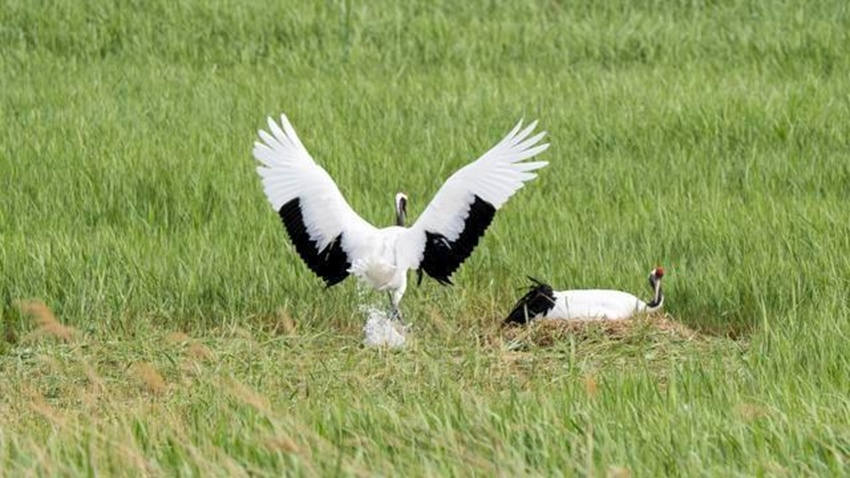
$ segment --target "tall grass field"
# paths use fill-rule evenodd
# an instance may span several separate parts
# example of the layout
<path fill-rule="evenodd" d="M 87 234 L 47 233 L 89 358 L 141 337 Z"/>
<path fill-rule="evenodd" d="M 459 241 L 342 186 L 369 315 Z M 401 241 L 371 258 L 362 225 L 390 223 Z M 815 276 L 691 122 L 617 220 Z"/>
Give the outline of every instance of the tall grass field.
<path fill-rule="evenodd" d="M 735 0 L 496 1 L 3 0 L 0 17 L 0 476 L 837 476 L 850 474 L 850 4 L 843 0 L 746 2 Z M 362 345 L 366 306 L 386 307 L 386 295 L 361 288 L 353 278 L 329 289 L 300 260 L 264 195 L 251 151 L 259 128 L 285 111 L 311 155 L 330 173 L 353 208 L 376 226 L 392 225 L 395 192 L 409 193 L 411 220 L 421 213 L 447 177 L 498 142 L 521 119 L 538 119 L 552 146 L 539 157 L 551 163 L 501 208 L 481 242 L 447 288 L 428 278 L 417 288 L 414 274 L 401 307 L 413 328 L 405 348 L 390 350 Z M 613 288 L 648 297 L 646 274 L 657 265 L 666 267 L 664 314 L 620 328 L 499 327 L 531 275 L 563 289 Z"/>

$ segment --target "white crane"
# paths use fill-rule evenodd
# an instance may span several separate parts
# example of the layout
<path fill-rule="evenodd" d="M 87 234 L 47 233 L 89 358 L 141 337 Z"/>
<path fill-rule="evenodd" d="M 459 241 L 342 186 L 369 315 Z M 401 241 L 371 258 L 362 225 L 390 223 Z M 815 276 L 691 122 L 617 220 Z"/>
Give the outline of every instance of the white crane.
<path fill-rule="evenodd" d="M 533 284 L 526 295 L 520 298 L 504 323 L 526 323 L 536 318 L 557 319 L 626 319 L 637 313 L 648 313 L 656 311 L 662 307 L 664 299 L 661 283 L 664 273 L 663 267 L 658 267 L 649 272 L 648 282 L 653 292 L 653 298 L 647 304 L 630 293 L 614 290 L 587 289 L 580 290 L 554 291 L 550 285 L 529 277 Z"/>
<path fill-rule="evenodd" d="M 529 137 L 536 125 L 536 121 L 522 129 L 522 121 L 502 140 L 477 160 L 456 171 L 443 185 L 412 227 L 404 227 L 408 197 L 400 192 L 396 197 L 397 225 L 379 229 L 364 220 L 349 206 L 331 177 L 308 153 L 285 115 L 281 115 L 280 127 L 272 118 L 267 119 L 269 131 L 259 130 L 260 141 L 254 143 L 253 156 L 263 164 L 257 168 L 268 200 L 278 213 L 297 252 L 308 267 L 330 287 L 352 274 L 379 291 L 388 291 L 393 317 L 400 320 L 399 304 L 407 287 L 407 270 L 417 269 L 420 284 L 423 271 L 442 284 L 450 286 L 452 274 L 473 251 L 499 208 L 526 182 L 536 177 L 534 171 L 547 165 L 545 161 L 523 162 L 548 149 L 549 143 L 538 144 L 545 132 Z"/>

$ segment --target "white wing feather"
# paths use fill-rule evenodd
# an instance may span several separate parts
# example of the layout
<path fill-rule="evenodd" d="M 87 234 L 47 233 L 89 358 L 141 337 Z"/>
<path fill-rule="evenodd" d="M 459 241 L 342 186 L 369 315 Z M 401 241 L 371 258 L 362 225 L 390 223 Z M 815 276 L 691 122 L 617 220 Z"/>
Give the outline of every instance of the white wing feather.
<path fill-rule="evenodd" d="M 402 252 L 412 268 L 417 268 L 423 256 L 426 230 L 442 234 L 449 241 L 455 241 L 462 232 L 472 204 L 476 195 L 493 206 L 497 210 L 528 181 L 536 177 L 534 171 L 548 165 L 547 161 L 522 162 L 544 151 L 549 147 L 549 143 L 537 144 L 545 135 L 545 131 L 528 138 L 537 124 L 536 120 L 521 131 L 521 120 L 509 134 L 477 160 L 456 171 L 443 185 L 418 219 L 405 233 L 406 237 L 402 239 L 406 246 Z"/>
<path fill-rule="evenodd" d="M 262 130 L 258 132 L 262 142 L 255 142 L 253 156 L 263 164 L 256 169 L 262 178 L 265 194 L 275 211 L 279 211 L 282 206 L 295 198 L 299 198 L 302 215 L 308 234 L 317 242 L 317 249 L 321 251 L 340 234 L 344 233 L 342 246 L 347 253 L 356 255 L 358 249 L 369 242 L 377 229 L 359 216 L 349 205 L 328 173 L 314 161 L 301 142 L 286 116 L 281 114 L 282 129 L 272 118 L 267 119 L 270 133 Z"/>
<path fill-rule="evenodd" d="M 555 306 L 545 316 L 551 319 L 627 319 L 636 313 L 643 312 L 646 308 L 646 304 L 635 296 L 626 292 L 614 290 L 607 290 L 589 289 L 587 290 L 572 290 L 555 292 L 556 300 Z"/>

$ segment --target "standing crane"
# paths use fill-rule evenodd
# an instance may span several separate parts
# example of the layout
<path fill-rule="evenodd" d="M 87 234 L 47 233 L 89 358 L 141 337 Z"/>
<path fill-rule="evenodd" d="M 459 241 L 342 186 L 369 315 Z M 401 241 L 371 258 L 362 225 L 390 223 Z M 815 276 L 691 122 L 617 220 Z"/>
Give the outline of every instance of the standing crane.
<path fill-rule="evenodd" d="M 407 286 L 407 270 L 416 269 L 420 284 L 423 272 L 445 285 L 452 285 L 451 276 L 472 252 L 500 207 L 528 181 L 536 177 L 535 171 L 547 165 L 546 161 L 525 161 L 548 149 L 549 143 L 539 144 L 546 132 L 531 135 L 537 125 L 536 121 L 524 128 L 521 120 L 509 134 L 477 160 L 456 171 L 443 185 L 418 219 L 409 227 L 405 227 L 407 196 L 401 192 L 395 196 L 396 225 L 379 229 L 360 217 L 348 204 L 330 175 L 310 156 L 286 116 L 281 114 L 280 125 L 268 118 L 268 131 L 259 130 L 260 141 L 255 142 L 253 155 L 261 164 L 258 168 L 267 198 L 280 217 L 291 241 L 304 263 L 330 287 L 352 274 L 376 290 L 388 292 L 393 318 L 401 320 L 399 305 Z"/>

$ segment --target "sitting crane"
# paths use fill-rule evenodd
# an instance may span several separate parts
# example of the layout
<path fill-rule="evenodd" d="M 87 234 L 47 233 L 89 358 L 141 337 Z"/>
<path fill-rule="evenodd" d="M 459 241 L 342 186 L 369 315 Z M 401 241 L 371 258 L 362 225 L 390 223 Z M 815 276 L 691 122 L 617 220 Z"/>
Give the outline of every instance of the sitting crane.
<path fill-rule="evenodd" d="M 554 319 L 627 319 L 638 313 L 650 313 L 658 310 L 662 307 L 664 299 L 661 283 L 665 271 L 661 266 L 650 271 L 648 281 L 654 295 L 648 303 L 627 292 L 612 290 L 589 289 L 556 291 L 549 285 L 531 277 L 528 278 L 533 282 L 525 296 L 519 299 L 513 309 L 504 322 L 523 324 L 537 318 Z"/>

